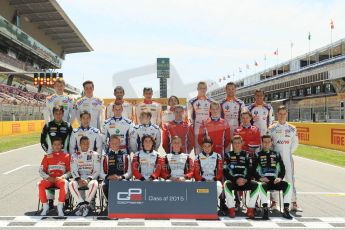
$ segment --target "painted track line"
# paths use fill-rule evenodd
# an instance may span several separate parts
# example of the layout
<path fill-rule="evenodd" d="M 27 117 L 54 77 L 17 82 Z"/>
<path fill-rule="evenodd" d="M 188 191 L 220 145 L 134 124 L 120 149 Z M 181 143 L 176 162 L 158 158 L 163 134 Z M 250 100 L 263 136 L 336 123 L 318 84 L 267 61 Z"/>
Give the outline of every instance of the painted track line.
<path fill-rule="evenodd" d="M 26 167 L 31 166 L 30 164 L 25 164 L 27 165 L 23 165 L 14 169 L 3 173 L 5 175 L 7 175 L 11 173 Z"/>
<path fill-rule="evenodd" d="M 30 145 L 23 147 L 13 149 L 8 151 L 2 152 L 0 152 L 0 156 L 3 155 L 10 153 L 15 152 L 19 150 L 19 151 L 21 150 L 25 150 L 25 149 L 33 147 L 37 145 L 37 146 L 41 146 L 40 145 L 39 143 L 31 145 Z"/>

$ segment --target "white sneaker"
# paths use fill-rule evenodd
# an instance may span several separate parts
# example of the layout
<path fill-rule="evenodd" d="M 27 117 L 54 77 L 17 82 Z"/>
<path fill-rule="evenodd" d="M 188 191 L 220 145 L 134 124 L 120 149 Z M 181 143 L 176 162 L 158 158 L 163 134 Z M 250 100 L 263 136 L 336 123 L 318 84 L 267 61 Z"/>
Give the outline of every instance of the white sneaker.
<path fill-rule="evenodd" d="M 64 204 L 60 203 L 57 205 L 58 215 L 59 217 L 63 217 L 64 216 L 63 205 Z"/>
<path fill-rule="evenodd" d="M 42 211 L 40 215 L 42 216 L 46 216 L 48 211 L 49 211 L 49 207 L 48 203 L 44 203 L 43 206 L 43 207 Z"/>
<path fill-rule="evenodd" d="M 89 206 L 88 205 L 84 205 L 83 210 L 82 216 L 85 217 L 88 215 L 89 211 Z"/>

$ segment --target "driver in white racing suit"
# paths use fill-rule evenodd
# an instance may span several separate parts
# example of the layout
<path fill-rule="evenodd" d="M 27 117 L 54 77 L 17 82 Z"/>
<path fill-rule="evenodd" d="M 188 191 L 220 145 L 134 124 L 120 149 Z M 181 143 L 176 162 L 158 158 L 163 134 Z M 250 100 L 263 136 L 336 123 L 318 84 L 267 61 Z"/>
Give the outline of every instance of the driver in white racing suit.
<path fill-rule="evenodd" d="M 155 150 L 157 151 L 161 144 L 161 132 L 160 127 L 150 122 L 151 116 L 151 112 L 142 112 L 140 115 L 140 125 L 135 125 L 130 134 L 130 151 L 135 153 L 136 152 L 140 150 L 142 150 L 142 139 L 144 135 L 149 135 L 153 137 L 155 141 Z"/>
<path fill-rule="evenodd" d="M 207 83 L 205 82 L 199 82 L 197 88 L 198 92 L 198 96 L 193 98 L 189 100 L 187 109 L 188 111 L 188 118 L 193 127 L 194 131 L 195 144 L 194 149 L 195 154 L 199 154 L 201 152 L 201 148 L 199 144 L 198 143 L 198 138 L 199 130 L 203 122 L 207 120 L 210 116 L 210 106 L 211 102 L 212 102 L 210 98 L 206 96 L 207 88 Z"/>
<path fill-rule="evenodd" d="M 79 215 L 87 216 L 89 211 L 91 201 L 94 197 L 98 188 L 98 183 L 97 179 L 100 173 L 100 160 L 101 156 L 96 152 L 89 150 L 90 141 L 88 137 L 84 136 L 80 139 L 81 151 L 72 154 L 71 167 L 71 173 L 74 180 L 69 183 L 69 190 L 73 197 L 78 203 L 78 210 L 76 211 L 76 215 L 81 216 Z M 88 188 L 85 194 L 85 198 L 82 197 L 78 189 L 79 188 Z"/>
<path fill-rule="evenodd" d="M 86 136 L 88 137 L 90 142 L 89 149 L 90 150 L 98 152 L 100 156 L 102 155 L 103 147 L 103 140 L 99 130 L 97 128 L 91 127 L 90 126 L 90 122 L 91 116 L 89 112 L 87 111 L 83 111 L 80 115 L 81 125 L 80 127 L 73 130 L 71 135 L 69 149 L 69 153 L 71 154 L 77 152 L 81 150 L 80 141 L 81 137 Z"/>
<path fill-rule="evenodd" d="M 109 147 L 110 136 L 113 135 L 117 135 L 120 139 L 121 141 L 120 150 L 128 154 L 130 153 L 129 149 L 130 141 L 130 134 L 134 127 L 132 121 L 122 116 L 123 112 L 123 104 L 116 102 L 115 102 L 112 107 L 113 115 L 112 117 L 106 120 L 103 126 L 102 132 L 104 141 L 104 148 L 106 153 L 108 153 Z"/>
<path fill-rule="evenodd" d="M 297 204 L 296 189 L 295 185 L 294 168 L 294 163 L 292 155 L 295 150 L 297 149 L 299 141 L 298 140 L 297 131 L 296 127 L 293 126 L 287 122 L 287 118 L 288 114 L 287 108 L 284 106 L 279 106 L 277 114 L 278 118 L 278 122 L 273 125 L 269 127 L 268 134 L 271 135 L 273 142 L 273 150 L 279 153 L 281 157 L 285 167 L 286 172 L 285 175 L 285 180 L 291 184 L 292 188 L 291 211 L 301 211 Z M 272 206 L 275 207 L 277 203 L 277 195 L 276 192 L 273 196 L 273 201 Z"/>

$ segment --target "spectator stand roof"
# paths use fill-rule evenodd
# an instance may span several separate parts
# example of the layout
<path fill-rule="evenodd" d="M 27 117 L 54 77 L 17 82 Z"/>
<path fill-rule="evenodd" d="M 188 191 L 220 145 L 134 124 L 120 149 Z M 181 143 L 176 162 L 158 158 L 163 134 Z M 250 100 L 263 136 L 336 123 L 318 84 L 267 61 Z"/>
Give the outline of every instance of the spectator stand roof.
<path fill-rule="evenodd" d="M 33 23 L 37 24 L 39 29 L 44 30 L 46 35 L 49 36 L 59 44 L 62 48 L 65 54 L 84 52 L 89 52 L 93 50 L 90 45 L 64 11 L 56 1 L 57 0 L 9 0 L 10 5 L 14 6 L 17 10 L 20 15 L 28 20 Z"/>

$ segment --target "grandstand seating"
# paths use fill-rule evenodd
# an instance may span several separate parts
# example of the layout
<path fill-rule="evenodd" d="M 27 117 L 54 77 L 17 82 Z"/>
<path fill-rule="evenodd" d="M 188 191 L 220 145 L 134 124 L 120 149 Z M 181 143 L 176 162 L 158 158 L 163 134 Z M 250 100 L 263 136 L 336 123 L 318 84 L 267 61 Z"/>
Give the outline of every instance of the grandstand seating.
<path fill-rule="evenodd" d="M 40 93 L 32 92 L 27 91 L 26 89 L 21 86 L 18 88 L 11 86 L 6 85 L 4 84 L 0 84 L 0 96 L 2 99 L 2 104 L 14 104 L 14 105 L 18 104 L 38 106 L 43 106 L 45 102 L 46 95 Z"/>
<path fill-rule="evenodd" d="M 22 61 L 12 57 L 2 52 L 0 52 L 0 61 L 11 65 L 12 66 L 13 66 L 26 71 L 36 71 L 39 69 L 35 68 L 28 63 L 26 63 Z"/>
<path fill-rule="evenodd" d="M 18 86 L 19 88 L 2 84 L 0 82 L 0 105 L 1 103 L 0 112 L 0 121 L 27 120 L 38 120 L 43 118 L 42 113 L 45 103 L 46 95 L 41 93 L 33 92 L 28 91 L 24 86 L 20 85 Z"/>

